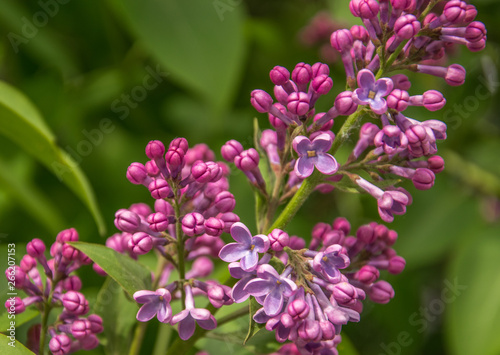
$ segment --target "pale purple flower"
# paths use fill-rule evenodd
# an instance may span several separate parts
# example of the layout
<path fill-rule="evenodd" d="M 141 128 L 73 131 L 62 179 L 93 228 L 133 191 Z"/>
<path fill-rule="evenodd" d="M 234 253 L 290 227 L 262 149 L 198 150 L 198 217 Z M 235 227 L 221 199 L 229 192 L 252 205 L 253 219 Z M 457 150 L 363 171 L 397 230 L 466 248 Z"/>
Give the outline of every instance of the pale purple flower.
<path fill-rule="evenodd" d="M 159 321 L 165 323 L 169 323 L 172 318 L 172 310 L 170 305 L 171 295 L 169 291 L 163 287 L 155 291 L 143 290 L 135 292 L 133 296 L 137 303 L 144 304 L 139 310 L 136 316 L 137 320 L 144 322 L 151 320 L 156 315 Z"/>
<path fill-rule="evenodd" d="M 330 246 L 325 250 L 316 254 L 313 260 L 313 268 L 318 272 L 323 273 L 327 275 L 331 278 L 336 280 L 340 280 L 341 275 L 339 269 L 342 269 L 348 267 L 350 263 L 350 260 L 342 246 L 338 244 L 335 244 Z"/>
<path fill-rule="evenodd" d="M 172 325 L 179 323 L 178 329 L 179 337 L 183 340 L 187 340 L 194 334 L 196 323 L 202 328 L 208 330 L 215 329 L 217 325 L 217 322 L 209 310 L 201 308 L 195 308 L 191 287 L 186 285 L 185 289 L 186 297 L 185 302 L 186 308 L 182 311 L 172 317 Z"/>
<path fill-rule="evenodd" d="M 235 222 L 232 226 L 230 231 L 231 235 L 236 242 L 225 245 L 219 252 L 219 257 L 226 262 L 233 262 L 241 259 L 240 264 L 241 268 L 245 271 L 250 271 L 256 268 L 259 258 L 259 253 L 265 253 L 269 249 L 270 243 L 268 237 L 265 235 L 260 235 L 252 236 L 248 228 L 242 222 Z"/>
<path fill-rule="evenodd" d="M 248 282 L 244 289 L 246 291 L 255 297 L 264 297 L 263 305 L 266 314 L 272 317 L 278 315 L 282 310 L 284 302 L 284 297 L 290 297 L 296 292 L 297 288 L 295 283 L 285 276 L 279 275 L 275 269 L 269 264 L 262 264 L 257 269 L 257 278 Z"/>
<path fill-rule="evenodd" d="M 376 81 L 374 75 L 369 69 L 363 69 L 357 74 L 358 88 L 353 92 L 352 98 L 354 102 L 360 105 L 369 105 L 373 112 L 380 114 L 387 112 L 387 103 L 384 97 L 388 95 L 393 89 L 393 83 L 391 79 L 387 78 L 381 78 Z"/>
<path fill-rule="evenodd" d="M 293 141 L 293 147 L 299 156 L 295 164 L 294 170 L 297 176 L 303 179 L 309 177 L 312 173 L 315 167 L 322 173 L 328 175 L 334 174 L 338 170 L 339 166 L 337 162 L 333 156 L 327 153 L 332 145 L 333 139 L 331 135 L 327 133 L 322 133 L 315 137 L 312 141 L 308 138 L 304 136 L 298 136 Z"/>
<path fill-rule="evenodd" d="M 232 288 L 231 296 L 236 303 L 240 303 L 246 300 L 251 295 L 244 290 L 248 282 L 252 280 L 256 277 L 256 272 L 255 270 L 248 272 L 242 269 L 239 262 L 234 262 L 229 264 L 228 269 L 229 267 L 229 272 L 232 277 L 239 280 Z"/>

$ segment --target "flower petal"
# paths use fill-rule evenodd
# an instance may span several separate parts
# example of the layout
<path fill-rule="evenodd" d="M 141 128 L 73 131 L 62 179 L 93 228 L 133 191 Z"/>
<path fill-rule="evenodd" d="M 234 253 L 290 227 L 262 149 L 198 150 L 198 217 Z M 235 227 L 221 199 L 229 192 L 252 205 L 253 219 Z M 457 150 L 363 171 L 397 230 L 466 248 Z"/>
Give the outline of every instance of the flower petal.
<path fill-rule="evenodd" d="M 283 307 L 283 296 L 280 289 L 276 288 L 265 298 L 264 303 L 264 307 L 265 311 L 268 316 L 273 317 L 279 314 L 281 311 Z"/>
<path fill-rule="evenodd" d="M 294 169 L 297 176 L 303 179 L 309 177 L 312 173 L 314 169 L 314 165 L 313 160 L 314 159 L 304 156 L 298 158 L 295 165 L 295 169 Z"/>
<path fill-rule="evenodd" d="M 382 114 L 386 112 L 387 112 L 387 104 L 386 100 L 382 98 L 378 98 L 378 99 L 371 100 L 369 104 L 371 109 L 377 114 Z"/>
<path fill-rule="evenodd" d="M 303 155 L 307 155 L 307 151 L 312 149 L 311 148 L 311 142 L 307 137 L 303 136 L 298 136 L 292 141 L 293 148 L 299 155 L 299 156 Z"/>
<path fill-rule="evenodd" d="M 249 281 L 245 287 L 244 286 L 244 291 L 245 291 L 250 294 L 257 297 L 259 296 L 263 296 L 268 294 L 271 288 L 275 283 L 267 280 L 259 279 L 252 279 L 254 280 Z"/>
<path fill-rule="evenodd" d="M 387 96 L 393 89 L 393 81 L 389 78 L 382 78 L 378 80 L 377 80 L 375 84 L 375 90 L 377 94 L 383 97 Z"/>
<path fill-rule="evenodd" d="M 322 153 L 317 156 L 317 160 L 315 164 L 316 168 L 322 173 L 326 175 L 331 175 L 338 171 L 339 166 L 335 158 L 331 155 L 326 153 Z"/>
<path fill-rule="evenodd" d="M 172 317 L 172 310 L 169 304 L 165 302 L 161 302 L 158 309 L 157 316 L 158 320 L 161 322 L 165 323 L 169 323 Z"/>
<path fill-rule="evenodd" d="M 182 340 L 186 340 L 190 338 L 194 333 L 196 325 L 196 324 L 195 320 L 190 316 L 192 315 L 188 315 L 187 317 L 182 320 L 179 324 L 178 329 L 179 336 Z"/>
<path fill-rule="evenodd" d="M 142 304 L 150 302 L 158 298 L 158 295 L 153 291 L 145 290 L 141 290 L 134 293 L 133 296 L 136 301 L 137 302 Z"/>
<path fill-rule="evenodd" d="M 233 262 L 239 260 L 249 253 L 249 247 L 246 246 L 241 244 L 235 243 L 230 243 L 221 248 L 221 249 L 219 253 L 219 258 L 227 262 Z"/>
<path fill-rule="evenodd" d="M 239 243 L 242 244 L 246 245 L 250 245 L 251 241 L 252 235 L 248 228 L 242 223 L 240 222 L 236 222 L 231 226 L 230 233 L 234 240 Z"/>
<path fill-rule="evenodd" d="M 240 303 L 246 300 L 251 295 L 246 291 L 244 289 L 247 284 L 252 278 L 248 277 L 247 278 L 243 278 L 240 280 L 233 286 L 231 296 L 236 303 Z"/>
<path fill-rule="evenodd" d="M 202 328 L 207 330 L 211 330 L 216 328 L 217 327 L 217 323 L 215 319 L 211 314 L 210 317 L 207 319 L 201 320 L 197 320 L 198 325 Z"/>
<path fill-rule="evenodd" d="M 359 105 L 368 105 L 369 103 L 368 94 L 369 93 L 364 90 L 360 88 L 358 88 L 353 92 L 352 97 L 353 102 L 354 102 Z"/>
<path fill-rule="evenodd" d="M 190 316 L 189 310 L 187 309 L 184 310 L 180 312 L 181 313 L 176 314 L 172 317 L 171 324 L 174 325 L 179 322 L 181 321 L 188 316 Z"/>
<path fill-rule="evenodd" d="M 358 72 L 357 79 L 358 85 L 359 87 L 364 89 L 373 90 L 375 86 L 375 78 L 374 73 L 367 69 L 364 69 Z"/>
<path fill-rule="evenodd" d="M 254 250 L 252 250 L 247 252 L 240 262 L 241 268 L 245 271 L 250 271 L 254 270 L 257 266 L 259 260 L 259 256 L 257 252 Z"/>
<path fill-rule="evenodd" d="M 281 278 L 277 271 L 270 265 L 268 264 L 263 264 L 258 267 L 257 272 L 257 276 L 263 279 L 270 280 L 274 282 L 280 279 Z"/>
<path fill-rule="evenodd" d="M 144 304 L 139 310 L 136 316 L 137 321 L 146 322 L 152 319 L 156 314 L 159 308 L 159 303 L 157 302 L 151 302 Z"/>
<path fill-rule="evenodd" d="M 270 242 L 268 236 L 264 235 L 260 234 L 262 235 L 257 235 L 253 237 L 252 241 L 252 245 L 254 245 L 254 250 L 260 253 L 264 253 L 267 252 L 270 246 Z"/>
<path fill-rule="evenodd" d="M 322 133 L 315 137 L 312 142 L 312 147 L 317 153 L 321 153 L 328 152 L 332 145 L 333 140 L 331 135 L 327 133 Z"/>

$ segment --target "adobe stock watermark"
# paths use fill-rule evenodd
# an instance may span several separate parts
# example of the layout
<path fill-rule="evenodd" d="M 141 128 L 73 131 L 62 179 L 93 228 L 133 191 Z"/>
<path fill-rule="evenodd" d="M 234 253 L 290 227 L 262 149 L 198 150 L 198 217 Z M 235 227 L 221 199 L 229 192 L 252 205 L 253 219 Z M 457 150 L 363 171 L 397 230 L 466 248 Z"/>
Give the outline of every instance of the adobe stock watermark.
<path fill-rule="evenodd" d="M 428 329 L 429 325 L 437 320 L 441 316 L 445 309 L 447 304 L 453 303 L 468 287 L 467 285 L 459 285 L 457 278 L 455 278 L 452 283 L 448 280 L 444 280 L 444 286 L 439 297 L 433 299 L 425 306 L 421 306 L 418 311 L 415 312 L 410 315 L 408 321 L 411 326 L 418 327 L 416 331 L 421 334 Z M 402 349 L 411 345 L 414 340 L 408 331 L 401 331 L 397 336 L 395 341 L 387 344 L 383 343 L 379 344 L 383 351 L 378 354 L 380 355 L 398 355 L 402 354 Z"/>
<path fill-rule="evenodd" d="M 118 118 L 123 121 L 130 115 L 131 111 L 147 98 L 150 92 L 157 88 L 165 79 L 170 74 L 161 70 L 161 66 L 159 64 L 154 68 L 147 66 L 145 68 L 146 73 L 140 85 L 134 86 L 128 93 L 122 93 L 120 97 L 111 102 L 110 108 L 113 113 L 119 114 Z M 71 167 L 77 166 L 82 162 L 83 158 L 88 156 L 93 152 L 94 148 L 98 146 L 104 141 L 104 137 L 115 130 L 116 126 L 112 119 L 106 117 L 101 119 L 97 127 L 89 130 L 83 129 L 81 132 L 85 138 L 81 140 L 74 146 L 67 145 L 63 149 L 71 156 L 74 165 Z M 56 161 L 51 164 L 53 171 L 61 182 L 63 175 L 70 171 L 69 167 Z"/>
<path fill-rule="evenodd" d="M 31 19 L 24 16 L 20 19 L 22 24 L 21 29 L 21 33 L 8 32 L 7 37 L 16 54 L 19 52 L 19 45 L 26 44 L 38 34 L 40 29 L 44 27 L 49 23 L 50 19 L 56 16 L 60 10 L 60 5 L 64 5 L 70 2 L 72 0 L 39 0 L 37 3 L 40 8 L 40 10 L 34 13 Z"/>
<path fill-rule="evenodd" d="M 443 115 L 443 121 L 453 129 L 458 129 L 461 125 L 464 119 L 470 118 L 480 107 L 481 103 L 491 98 L 500 86 L 500 81 L 498 80 L 498 76 L 496 72 L 492 71 L 487 76 L 481 75 L 478 78 L 479 83 L 476 87 L 473 95 L 470 95 L 464 98 L 461 103 L 455 102 L 452 107 L 446 109 Z M 494 64 L 489 63 L 490 64 L 494 66 Z"/>
<path fill-rule="evenodd" d="M 244 0 L 213 0 L 212 4 L 220 20 L 220 21 L 224 21 L 226 12 L 233 12 L 236 7 L 240 5 L 243 1 Z"/>

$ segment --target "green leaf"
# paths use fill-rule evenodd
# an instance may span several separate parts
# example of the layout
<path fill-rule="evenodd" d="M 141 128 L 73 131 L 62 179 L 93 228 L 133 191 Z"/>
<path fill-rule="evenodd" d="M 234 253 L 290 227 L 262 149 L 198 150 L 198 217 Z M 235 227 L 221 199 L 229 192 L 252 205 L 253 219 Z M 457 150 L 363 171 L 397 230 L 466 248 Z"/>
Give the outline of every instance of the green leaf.
<path fill-rule="evenodd" d="M 341 343 L 337 346 L 337 349 L 340 355 L 356 355 L 360 354 L 358 352 L 350 340 L 345 333 L 341 334 L 342 339 Z"/>
<path fill-rule="evenodd" d="M 34 355 L 34 353 L 29 350 L 22 344 L 16 340 L 12 341 L 9 337 L 3 334 L 0 334 L 0 353 L 2 354 L 17 355 Z M 8 344 L 13 344 L 11 345 Z"/>
<path fill-rule="evenodd" d="M 55 206 L 47 196 L 43 195 L 40 190 L 24 177 L 17 173 L 12 165 L 0 159 L 0 184 L 7 193 L 11 195 L 37 220 L 50 231 L 54 234 L 61 230 L 64 224 L 62 219 Z"/>
<path fill-rule="evenodd" d="M 265 324 L 259 324 L 254 321 L 253 316 L 260 307 L 261 309 L 261 305 L 256 301 L 254 297 L 250 297 L 249 304 L 249 315 L 250 313 L 249 322 L 249 329 L 246 337 L 243 343 L 244 344 L 245 344 L 253 337 L 263 328 L 264 328 Z"/>
<path fill-rule="evenodd" d="M 94 307 L 94 312 L 101 316 L 103 320 L 104 333 L 106 340 L 106 350 L 107 354 L 114 354 L 118 355 L 127 353 L 131 343 L 133 327 L 137 322 L 135 316 L 138 310 L 137 306 L 126 297 L 121 286 L 109 277 L 105 282 L 98 294 L 96 303 Z"/>
<path fill-rule="evenodd" d="M 26 323 L 30 321 L 40 314 L 38 310 L 30 307 L 26 309 L 23 313 L 17 314 L 15 316 L 15 322 L 16 328 L 17 328 Z M 0 330 L 5 331 L 9 326 L 11 319 L 8 318 L 9 314 L 5 310 L 0 313 Z M 2 307 L 4 310 L 6 308 Z M 8 299 L 6 296 L 6 300 Z"/>
<path fill-rule="evenodd" d="M 82 242 L 71 242 L 70 244 L 85 254 L 97 264 L 114 280 L 132 297 L 135 292 L 141 290 L 151 290 L 151 273 L 148 269 L 138 262 L 125 255 L 119 253 L 112 249 L 102 245 Z"/>
<path fill-rule="evenodd" d="M 493 355 L 500 353 L 500 339 L 497 334 L 500 327 L 500 276 L 498 270 L 498 260 L 500 260 L 500 240 L 498 236 L 498 228 L 492 227 L 482 231 L 476 231 L 467 242 L 463 244 L 452 263 L 447 277 L 448 291 L 442 291 L 441 300 L 446 303 L 445 325 L 446 333 L 450 347 L 450 353 L 458 355 L 472 354 Z"/>
<path fill-rule="evenodd" d="M 197 93 L 216 110 L 224 109 L 228 104 L 236 92 L 235 87 L 240 79 L 245 49 L 245 42 L 243 34 L 243 5 L 232 5 L 226 0 L 209 1 L 205 0 L 176 1 L 172 0 L 167 1 L 145 0 L 139 2 L 134 0 L 109 0 L 135 35 L 179 84 Z"/>
<path fill-rule="evenodd" d="M 92 214 L 101 234 L 105 233 L 105 226 L 92 189 L 86 177 L 75 162 L 70 158 L 68 154 L 57 146 L 54 136 L 35 107 L 23 94 L 4 82 L 0 82 L 0 133 L 10 139 L 43 164 L 73 191 L 87 207 Z"/>

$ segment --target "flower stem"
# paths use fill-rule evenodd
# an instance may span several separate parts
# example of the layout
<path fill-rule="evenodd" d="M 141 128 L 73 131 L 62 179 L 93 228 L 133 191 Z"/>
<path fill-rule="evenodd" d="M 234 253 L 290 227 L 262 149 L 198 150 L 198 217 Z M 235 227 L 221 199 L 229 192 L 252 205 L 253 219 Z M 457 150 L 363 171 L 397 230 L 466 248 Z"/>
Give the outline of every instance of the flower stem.
<path fill-rule="evenodd" d="M 43 307 L 43 312 L 42 317 L 40 337 L 40 343 L 39 354 L 45 354 L 45 346 L 48 328 L 48 321 L 49 315 L 52 309 L 52 300 L 55 287 L 60 280 L 60 278 L 56 276 L 54 280 L 52 280 L 49 295 Z"/>
<path fill-rule="evenodd" d="M 130 347 L 129 355 L 136 355 L 140 353 L 140 351 L 143 339 L 147 328 L 148 322 L 139 322 L 139 323 L 136 327 L 134 334 L 132 343 Z"/>

